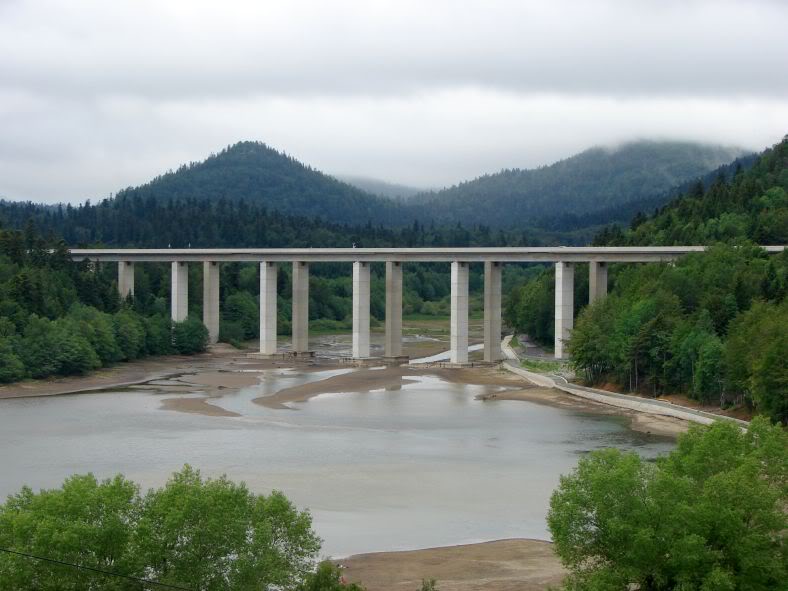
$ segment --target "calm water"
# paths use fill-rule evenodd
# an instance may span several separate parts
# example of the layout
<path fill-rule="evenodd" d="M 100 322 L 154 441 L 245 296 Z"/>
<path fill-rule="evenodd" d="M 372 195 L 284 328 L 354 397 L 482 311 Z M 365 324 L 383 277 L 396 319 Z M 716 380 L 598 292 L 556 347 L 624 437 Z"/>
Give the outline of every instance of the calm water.
<path fill-rule="evenodd" d="M 279 411 L 252 404 L 251 399 L 283 388 L 329 377 L 349 370 L 310 372 L 282 369 L 261 371 L 261 384 L 230 392 L 213 403 L 244 415 L 237 418 L 213 417 L 160 410 L 161 399 L 174 394 L 143 389 L 32 399 L 0 400 L 0 495 L 8 495 L 27 483 L 35 488 L 57 486 L 68 474 L 91 471 L 102 478 L 120 472 L 148 486 L 161 484 L 171 472 L 188 462 L 209 475 L 227 474 L 261 493 L 280 488 L 298 505 L 312 510 L 317 532 L 325 539 L 324 553 L 336 556 L 376 550 L 415 548 L 511 537 L 548 538 L 545 521 L 549 497 L 561 474 L 570 471 L 582 453 L 609 446 L 635 450 L 649 458 L 672 448 L 671 441 L 629 431 L 625 420 L 520 401 L 480 402 L 473 396 L 499 388 L 450 384 L 435 377 L 424 377 L 399 389 L 361 394 L 327 394 Z"/>

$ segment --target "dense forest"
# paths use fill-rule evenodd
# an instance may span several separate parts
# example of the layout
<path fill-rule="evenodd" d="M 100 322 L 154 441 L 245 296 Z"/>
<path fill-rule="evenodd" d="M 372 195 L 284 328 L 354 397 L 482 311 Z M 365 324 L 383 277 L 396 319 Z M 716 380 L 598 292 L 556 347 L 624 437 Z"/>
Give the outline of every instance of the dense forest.
<path fill-rule="evenodd" d="M 650 211 L 666 203 L 673 195 L 671 190 L 688 180 L 698 178 L 743 154 L 740 150 L 688 143 L 642 141 L 625 144 L 614 149 L 593 148 L 549 166 L 529 170 L 513 169 L 481 177 L 435 193 L 416 196 L 408 202 L 420 216 L 429 216 L 442 223 L 466 222 L 470 220 L 490 226 L 507 228 L 525 225 L 541 228 L 566 229 L 617 221 L 627 222 L 638 211 Z M 602 212 L 603 217 L 586 218 Z"/>
<path fill-rule="evenodd" d="M 316 170 L 283 153 L 277 151 L 262 143 L 246 141 L 234 144 L 201 162 L 192 163 L 162 175 L 141 186 L 122 190 L 116 196 L 146 202 L 150 197 L 159 200 L 241 200 L 285 213 L 352 224 L 410 221 L 394 201 L 373 195 Z"/>
<path fill-rule="evenodd" d="M 154 217 L 143 210 L 155 204 L 172 218 L 179 219 L 179 208 L 204 201 L 216 210 L 230 209 L 225 218 L 233 217 L 232 223 L 248 226 L 251 216 L 284 214 L 312 220 L 310 228 L 314 230 L 321 220 L 330 228 L 331 224 L 363 227 L 368 225 L 401 228 L 412 226 L 416 220 L 422 225 L 454 226 L 502 228 L 528 234 L 532 240 L 550 240 L 549 233 L 564 232 L 553 239 L 557 242 L 588 241 L 597 227 L 612 222 L 628 223 L 639 211 L 651 211 L 669 201 L 676 186 L 702 176 L 742 154 L 740 150 L 694 144 L 666 142 L 636 142 L 613 149 L 593 148 L 555 164 L 531 170 L 516 169 L 485 176 L 436 193 L 422 193 L 403 201 L 377 196 L 313 169 L 259 142 L 239 142 L 200 162 L 188 164 L 160 176 L 143 185 L 120 190 L 114 198 L 102 201 L 103 208 L 92 210 L 97 219 L 81 221 L 117 241 L 117 228 L 110 225 L 127 220 L 101 217 L 113 208 L 132 210 L 135 219 Z M 215 223 L 206 238 L 221 237 L 224 226 Z M 585 228 L 592 229 L 575 237 L 570 232 Z M 749 164 L 746 155 L 741 164 Z"/>
<path fill-rule="evenodd" d="M 576 308 L 579 314 L 569 345 L 574 365 L 589 383 L 612 382 L 625 389 L 651 394 L 684 393 L 704 403 L 747 404 L 779 421 L 788 422 L 788 258 L 788 253 L 769 255 L 752 244 L 786 244 L 788 234 L 788 138 L 762 154 L 750 170 L 737 172 L 732 178 L 719 178 L 706 189 L 701 183 L 651 217 L 638 217 L 629 229 L 609 227 L 596 238 L 595 244 L 713 244 L 710 253 L 685 256 L 674 264 L 624 265 L 611 267 L 611 294 L 593 305 L 584 307 L 585 295 L 577 289 Z M 553 270 L 546 270 L 514 292 L 506 312 L 510 323 L 543 343 L 553 342 L 552 312 Z"/>
<path fill-rule="evenodd" d="M 171 323 L 165 304 L 144 309 L 119 301 L 116 284 L 105 274 L 94 272 L 87 264 L 73 262 L 63 242 L 47 242 L 30 227 L 24 232 L 0 229 L 0 382 L 11 382 L 30 377 L 39 378 L 54 375 L 82 374 L 103 366 L 148 355 L 175 353 L 188 354 L 204 350 L 207 342 L 207 331 L 199 320 L 189 319 L 180 323 Z"/>

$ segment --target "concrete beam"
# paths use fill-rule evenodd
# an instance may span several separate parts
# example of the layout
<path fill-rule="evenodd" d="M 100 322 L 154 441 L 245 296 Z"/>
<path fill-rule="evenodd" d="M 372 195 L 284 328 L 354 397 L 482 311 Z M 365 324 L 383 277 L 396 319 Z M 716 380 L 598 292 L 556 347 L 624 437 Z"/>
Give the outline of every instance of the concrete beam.
<path fill-rule="evenodd" d="M 554 355 L 556 359 L 564 359 L 566 355 L 566 345 L 573 327 L 574 302 L 574 266 L 570 263 L 557 262 L 555 266 L 555 330 Z"/>
<path fill-rule="evenodd" d="M 293 262 L 292 273 L 292 343 L 293 351 L 297 353 L 304 353 L 308 351 L 309 294 L 309 264 L 302 261 Z"/>
<path fill-rule="evenodd" d="M 134 295 L 134 263 L 129 261 L 120 261 L 118 264 L 118 289 L 121 300 L 125 300 L 128 297 Z"/>
<path fill-rule="evenodd" d="M 501 288 L 502 264 L 495 262 L 484 262 L 484 360 L 490 362 L 497 361 L 503 358 L 501 347 Z"/>
<path fill-rule="evenodd" d="M 691 252 L 702 252 L 707 248 L 703 246 L 673 246 L 639 247 L 516 247 L 428 248 L 356 248 L 258 249 L 74 249 L 70 251 L 73 259 L 78 260 L 156 262 L 189 261 L 200 262 L 207 260 L 227 262 L 235 261 L 306 262 L 420 262 L 526 262 L 667 262 Z M 781 253 L 786 246 L 762 246 L 767 253 Z"/>
<path fill-rule="evenodd" d="M 274 355 L 277 350 L 277 275 L 278 271 L 277 264 L 273 262 L 261 262 L 260 267 L 260 353 L 266 355 Z"/>
<path fill-rule="evenodd" d="M 398 357 L 402 355 L 402 295 L 403 277 L 402 264 L 398 262 L 386 262 L 386 299 L 385 322 L 385 357 Z"/>
<path fill-rule="evenodd" d="M 218 343 L 220 323 L 220 270 L 219 263 L 214 261 L 203 261 L 203 323 L 208 330 L 209 336 L 209 343 Z"/>
<path fill-rule="evenodd" d="M 589 304 L 607 295 L 608 285 L 608 272 L 607 263 L 603 262 L 591 262 L 589 265 Z"/>
<path fill-rule="evenodd" d="M 171 263 L 171 317 L 173 321 L 180 322 L 186 319 L 188 312 L 188 265 L 184 262 L 178 262 L 176 261 Z"/>
<path fill-rule="evenodd" d="M 353 262 L 353 288 L 352 307 L 353 321 L 352 344 L 352 358 L 368 358 L 370 354 L 370 267 L 368 263 L 362 262 Z"/>
<path fill-rule="evenodd" d="M 450 330 L 450 363 L 468 363 L 468 304 L 469 264 L 465 262 L 451 262 L 451 293 L 450 297 L 451 305 Z"/>

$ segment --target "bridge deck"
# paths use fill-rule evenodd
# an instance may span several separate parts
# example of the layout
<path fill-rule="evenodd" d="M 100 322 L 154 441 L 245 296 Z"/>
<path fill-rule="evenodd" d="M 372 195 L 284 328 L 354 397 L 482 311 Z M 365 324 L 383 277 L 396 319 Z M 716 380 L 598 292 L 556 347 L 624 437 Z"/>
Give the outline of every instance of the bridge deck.
<path fill-rule="evenodd" d="M 260 261 L 347 262 L 450 262 L 454 261 L 471 262 L 632 262 L 649 262 L 668 261 L 692 252 L 703 252 L 706 246 L 661 246 L 657 247 L 548 247 L 456 248 L 285 248 L 263 249 L 246 248 L 214 249 L 126 249 L 122 248 L 102 249 L 71 249 L 72 258 L 79 260 L 144 262 L 201 261 L 229 262 L 234 261 Z M 783 251 L 785 246 L 763 246 L 766 251 L 775 253 Z"/>

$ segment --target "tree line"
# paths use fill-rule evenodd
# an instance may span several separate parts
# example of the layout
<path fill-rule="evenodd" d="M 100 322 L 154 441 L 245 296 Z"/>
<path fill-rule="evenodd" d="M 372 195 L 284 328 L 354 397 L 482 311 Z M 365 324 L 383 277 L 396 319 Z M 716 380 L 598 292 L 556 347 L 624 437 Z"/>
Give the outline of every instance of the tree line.
<path fill-rule="evenodd" d="M 177 323 L 171 322 L 164 306 L 138 307 L 120 300 L 115 282 L 105 273 L 97 273 L 86 263 L 74 263 L 63 241 L 52 243 L 44 239 L 29 226 L 27 231 L 0 230 L 0 382 L 11 382 L 27 378 L 41 378 L 53 375 L 84 374 L 100 367 L 149 355 L 160 355 L 173 353 L 190 354 L 204 350 L 207 343 L 207 331 L 200 321 L 193 318 Z"/>
<path fill-rule="evenodd" d="M 610 271 L 611 294 L 587 307 L 587 274 L 579 270 L 575 306 L 578 317 L 568 345 L 574 366 L 589 384 L 611 382 L 624 389 L 650 394 L 684 393 L 703 403 L 748 405 L 778 421 L 788 422 L 788 301 L 788 254 L 769 255 L 752 244 L 788 244 L 788 139 L 763 153 L 748 171 L 739 170 L 730 178 L 717 178 L 708 188 L 699 183 L 651 217 L 639 216 L 627 230 L 614 226 L 606 229 L 595 238 L 595 245 L 714 244 L 708 253 L 687 255 L 674 264 L 612 265 Z M 549 268 L 514 292 L 505 313 L 511 324 L 544 344 L 552 343 L 553 271 Z"/>

